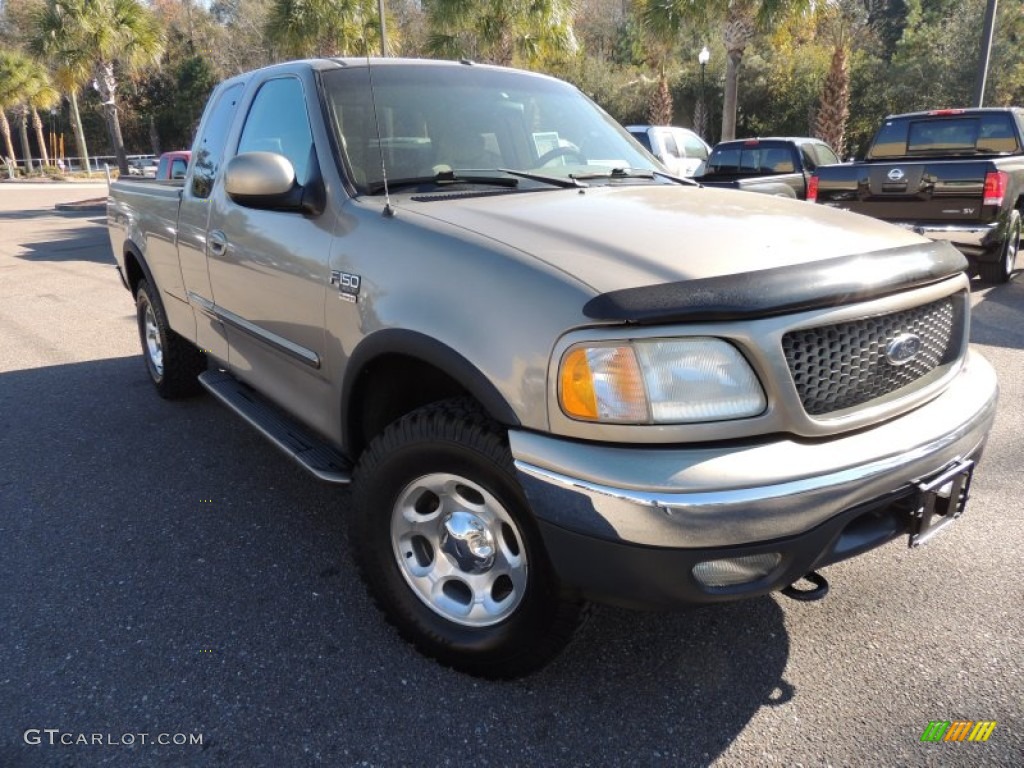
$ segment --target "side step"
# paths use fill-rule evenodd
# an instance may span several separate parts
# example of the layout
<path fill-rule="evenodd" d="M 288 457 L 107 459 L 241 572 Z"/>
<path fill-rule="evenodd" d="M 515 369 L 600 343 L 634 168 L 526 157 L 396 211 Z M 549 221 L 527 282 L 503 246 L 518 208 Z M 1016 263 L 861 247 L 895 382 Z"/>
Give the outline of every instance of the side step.
<path fill-rule="evenodd" d="M 314 435 L 273 406 L 254 390 L 224 371 L 209 370 L 199 375 L 199 381 L 210 393 L 245 420 L 276 446 L 321 480 L 338 484 L 347 484 L 351 482 L 352 466 L 340 453 L 321 438 Z"/>

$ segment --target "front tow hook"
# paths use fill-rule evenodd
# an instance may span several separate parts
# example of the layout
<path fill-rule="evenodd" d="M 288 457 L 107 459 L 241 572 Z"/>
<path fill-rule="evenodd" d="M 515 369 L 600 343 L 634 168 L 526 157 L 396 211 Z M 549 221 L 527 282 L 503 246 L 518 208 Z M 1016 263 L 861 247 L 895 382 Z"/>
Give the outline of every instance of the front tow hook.
<path fill-rule="evenodd" d="M 810 589 L 800 589 L 795 586 L 796 582 L 780 590 L 782 594 L 792 599 L 800 601 L 814 601 L 822 599 L 828 594 L 829 588 L 828 582 L 824 576 L 815 571 L 811 571 L 802 577 L 802 580 L 812 583 L 814 587 Z"/>

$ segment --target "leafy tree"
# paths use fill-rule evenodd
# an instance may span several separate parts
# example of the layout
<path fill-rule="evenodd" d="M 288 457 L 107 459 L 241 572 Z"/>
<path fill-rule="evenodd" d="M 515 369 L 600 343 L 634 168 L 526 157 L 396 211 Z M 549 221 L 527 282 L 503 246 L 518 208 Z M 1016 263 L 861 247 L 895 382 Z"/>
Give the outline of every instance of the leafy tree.
<path fill-rule="evenodd" d="M 744 54 L 759 29 L 770 29 L 788 14 L 804 13 L 811 6 L 812 0 L 709 0 L 699 3 L 694 0 L 653 0 L 647 3 L 643 17 L 645 25 L 658 36 L 682 29 L 685 22 L 706 25 L 716 22 L 721 23 L 722 37 L 727 56 L 726 76 L 722 120 L 722 140 L 735 139 L 738 102 L 739 73 Z"/>
<path fill-rule="evenodd" d="M 431 32 L 426 43 L 429 53 L 447 58 L 468 58 L 507 66 L 518 62 L 535 68 L 546 60 L 576 53 L 578 45 L 573 26 L 573 0 L 432 0 L 427 7 Z"/>
<path fill-rule="evenodd" d="M 0 107 L 11 107 L 19 130 L 27 173 L 32 170 L 32 158 L 27 126 L 30 115 L 44 165 L 50 165 L 42 130 L 42 122 L 38 113 L 39 108 L 47 108 L 59 102 L 59 94 L 53 86 L 48 73 L 44 66 L 26 55 L 16 51 L 0 52 L 0 81 L 4 84 L 0 96 Z M 9 154 L 13 157 L 13 147 L 10 141 L 9 125 L 4 133 Z"/>
<path fill-rule="evenodd" d="M 77 40 L 77 25 L 84 14 L 81 0 L 47 0 L 32 9 L 32 27 L 29 33 L 29 44 L 32 51 L 49 62 L 53 70 L 56 84 L 69 99 L 73 134 L 77 151 L 87 175 L 91 175 L 91 165 L 80 112 L 78 96 L 84 86 L 91 80 L 92 65 L 87 51 L 80 46 Z"/>
<path fill-rule="evenodd" d="M 137 0 L 47 0 L 48 4 L 61 5 L 61 14 L 44 14 L 37 19 L 36 34 L 46 40 L 55 51 L 73 52 L 73 59 L 87 64 L 93 76 L 92 85 L 99 93 L 111 141 L 121 173 L 128 174 L 128 166 L 118 109 L 118 90 L 120 73 L 132 74 L 157 63 L 163 50 L 163 36 L 150 11 Z"/>
<path fill-rule="evenodd" d="M 322 56 L 365 55 L 370 52 L 380 50 L 379 20 L 377 0 L 274 0 L 269 10 L 265 27 L 265 33 L 272 46 L 283 55 L 298 58 Z"/>
<path fill-rule="evenodd" d="M 5 157 L 12 161 L 16 156 L 12 140 L 11 127 L 6 115 L 6 110 L 16 108 L 24 102 L 25 84 L 30 76 L 30 62 L 27 57 L 13 50 L 0 50 L 0 133 L 3 137 L 5 144 Z M 27 137 L 24 133 L 22 137 L 23 147 L 27 145 Z"/>

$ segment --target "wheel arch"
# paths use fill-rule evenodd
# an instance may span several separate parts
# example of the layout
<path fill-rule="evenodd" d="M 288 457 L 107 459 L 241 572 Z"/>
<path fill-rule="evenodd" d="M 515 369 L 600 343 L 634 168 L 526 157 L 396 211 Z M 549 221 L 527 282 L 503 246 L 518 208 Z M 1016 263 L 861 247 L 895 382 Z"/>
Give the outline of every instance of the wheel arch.
<path fill-rule="evenodd" d="M 156 283 L 141 251 L 133 241 L 126 240 L 124 246 L 124 278 L 133 297 L 135 296 L 139 282 L 143 279 L 155 290 L 157 290 Z"/>
<path fill-rule="evenodd" d="M 505 398 L 479 368 L 445 343 L 421 333 L 405 329 L 386 329 L 370 335 L 356 348 L 347 365 L 341 393 L 342 435 L 345 451 L 352 456 L 358 456 L 370 441 L 392 421 L 421 406 L 450 397 L 468 396 L 475 400 L 488 415 L 505 426 L 519 426 L 519 419 Z"/>

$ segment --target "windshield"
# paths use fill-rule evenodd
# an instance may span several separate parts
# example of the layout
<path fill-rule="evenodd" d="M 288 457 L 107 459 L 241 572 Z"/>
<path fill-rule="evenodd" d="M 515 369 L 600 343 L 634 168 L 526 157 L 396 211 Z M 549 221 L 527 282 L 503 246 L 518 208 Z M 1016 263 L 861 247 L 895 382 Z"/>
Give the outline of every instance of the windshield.
<path fill-rule="evenodd" d="M 372 78 L 376 108 L 375 119 L 366 66 L 324 71 L 323 79 L 328 117 L 336 131 L 350 177 L 360 194 L 381 191 L 383 160 L 389 185 L 399 186 L 403 180 L 423 180 L 443 175 L 447 181 L 471 177 L 473 172 L 508 169 L 564 179 L 576 175 L 610 173 L 615 169 L 657 169 L 621 126 L 575 88 L 560 81 L 511 70 L 465 65 L 451 66 L 424 62 L 410 65 L 381 63 L 372 67 Z"/>

